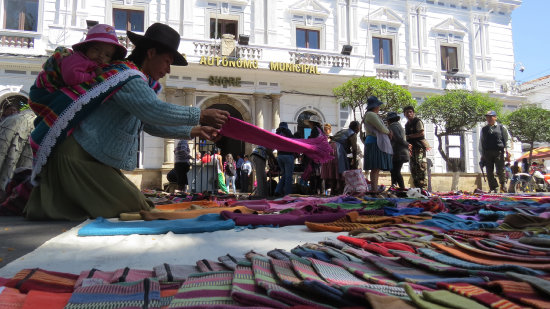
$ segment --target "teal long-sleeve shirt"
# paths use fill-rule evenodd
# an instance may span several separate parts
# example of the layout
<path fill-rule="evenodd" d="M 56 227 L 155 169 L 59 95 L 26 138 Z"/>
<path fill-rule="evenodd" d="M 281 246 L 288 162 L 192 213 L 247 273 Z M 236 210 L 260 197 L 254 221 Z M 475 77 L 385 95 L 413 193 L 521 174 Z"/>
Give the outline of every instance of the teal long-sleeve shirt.
<path fill-rule="evenodd" d="M 165 102 L 157 98 L 156 93 L 148 86 L 147 82 L 139 77 L 129 81 L 85 119 L 81 123 L 73 133 L 76 140 L 89 154 L 99 161 L 115 168 L 126 170 L 134 170 L 137 165 L 138 136 L 143 123 L 143 130 L 151 135 L 160 137 L 180 139 L 190 139 L 190 134 L 192 127 L 199 124 L 200 114 L 200 109 L 196 107 L 179 106 Z"/>

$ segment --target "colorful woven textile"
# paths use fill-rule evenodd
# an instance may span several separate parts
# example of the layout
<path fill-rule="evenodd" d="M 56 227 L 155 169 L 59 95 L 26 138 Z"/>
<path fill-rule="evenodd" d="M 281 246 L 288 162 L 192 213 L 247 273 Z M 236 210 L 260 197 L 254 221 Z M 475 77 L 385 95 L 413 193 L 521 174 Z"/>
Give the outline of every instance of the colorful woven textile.
<path fill-rule="evenodd" d="M 126 268 L 108 272 L 101 271 L 94 268 L 88 271 L 81 272 L 75 284 L 75 288 L 90 285 L 86 282 L 94 282 L 102 284 L 114 283 L 119 282 L 126 282 L 137 281 L 153 277 L 153 272 L 149 270 L 141 270 L 131 269 L 127 267 Z"/>
<path fill-rule="evenodd" d="M 283 284 L 287 286 L 294 287 L 298 286 L 302 280 L 297 276 L 292 267 L 290 260 L 284 260 L 270 259 L 271 264 L 274 272 L 276 276 L 281 282 Z"/>
<path fill-rule="evenodd" d="M 413 309 L 415 308 L 404 301 L 396 297 L 390 296 L 382 296 L 371 293 L 366 293 L 366 297 L 372 309 Z"/>
<path fill-rule="evenodd" d="M 33 181 L 46 163 L 53 148 L 66 137 L 70 130 L 74 128 L 88 115 L 125 83 L 134 78 L 140 78 L 147 79 L 132 62 L 116 61 L 104 68 L 102 74 L 91 80 L 75 86 L 58 88 L 59 91 L 50 92 L 54 87 L 51 83 L 49 87 L 45 86 L 47 80 L 37 78 L 37 83 L 31 87 L 29 95 L 29 105 L 37 116 L 35 123 L 35 128 L 31 134 L 30 141 L 34 154 L 33 171 L 31 177 L 33 184 L 38 185 Z"/>
<path fill-rule="evenodd" d="M 546 253 L 546 252 L 531 250 L 522 250 L 509 247 L 502 246 L 494 243 L 489 240 L 479 239 L 481 240 L 474 239 L 470 239 L 469 241 L 471 245 L 483 250 L 511 257 L 511 256 L 521 258 L 528 258 L 529 260 L 544 261 L 550 262 L 550 252 Z"/>
<path fill-rule="evenodd" d="M 308 258 L 316 272 L 327 282 L 331 284 L 335 284 L 340 286 L 349 285 L 363 285 L 368 283 L 362 280 L 361 280 L 345 269 L 337 265 L 312 258 Z"/>
<path fill-rule="evenodd" d="M 238 308 L 242 307 L 231 297 L 231 292 L 233 275 L 233 271 L 221 271 L 219 272 L 212 272 L 190 275 L 188 279 L 184 282 L 173 299 L 169 306 L 170 309 L 181 308 Z"/>
<path fill-rule="evenodd" d="M 349 272 L 354 274 L 357 276 L 362 278 L 371 283 L 381 285 L 392 286 L 396 286 L 397 282 L 390 277 L 387 273 L 381 270 L 375 265 L 369 262 L 359 263 L 334 259 L 333 258 L 333 263 L 340 266 L 344 268 Z"/>
<path fill-rule="evenodd" d="M 415 224 L 424 221 L 430 217 L 411 215 L 406 215 L 393 217 L 385 216 L 377 216 L 371 215 L 367 216 L 361 215 L 357 212 L 349 212 L 346 216 L 333 222 L 323 223 L 317 223 L 306 221 L 305 224 L 310 230 L 317 231 L 321 231 L 342 232 L 346 231 L 350 232 L 358 229 L 372 230 L 396 224 L 409 223 Z"/>
<path fill-rule="evenodd" d="M 21 309 L 38 309 L 36 308 L 45 309 L 63 309 L 67 304 L 72 294 L 70 293 L 57 293 L 41 291 L 33 290 L 28 293 L 26 298 Z M 1 299 L 0 303 L 2 303 Z M 1 304 L 0 308 L 2 308 Z"/>
<path fill-rule="evenodd" d="M 165 263 L 154 267 L 154 276 L 161 282 L 182 282 L 186 280 L 191 274 L 198 273 L 199 269 L 193 265 L 173 265 Z"/>
<path fill-rule="evenodd" d="M 437 284 L 438 287 L 446 289 L 458 294 L 472 299 L 478 302 L 491 308 L 500 309 L 522 309 L 523 307 L 516 304 L 495 294 L 491 293 L 486 290 L 468 283 L 442 283 Z"/>
<path fill-rule="evenodd" d="M 324 252 L 318 250 L 302 247 L 304 246 L 298 246 L 292 249 L 291 248 L 291 253 L 303 258 L 309 258 L 309 257 L 318 259 L 319 260 L 327 262 L 330 262 L 331 256 Z"/>
<path fill-rule="evenodd" d="M 460 242 L 451 237 L 452 236 L 445 235 L 445 238 L 451 242 L 456 246 L 463 249 L 482 255 L 498 259 L 506 259 L 516 261 L 524 261 L 538 263 L 550 263 L 550 259 L 546 257 L 536 256 L 529 257 L 525 256 L 516 256 L 512 254 L 501 254 L 477 248 L 463 242 Z"/>
<path fill-rule="evenodd" d="M 247 258 L 241 257 L 242 258 L 234 257 L 228 253 L 227 255 L 218 257 L 218 261 L 223 264 L 226 268 L 231 270 L 235 270 L 238 263 L 241 262 L 245 262 L 249 260 L 245 259 Z"/>
<path fill-rule="evenodd" d="M 303 153 L 315 161 L 321 163 L 327 162 L 333 159 L 332 148 L 329 144 L 326 137 L 322 134 L 316 138 L 308 139 L 294 139 L 285 137 L 260 128 L 251 124 L 229 116 L 229 120 L 225 123 L 220 132 L 221 135 L 253 144 L 263 146 L 269 149 L 276 149 L 280 151 Z"/>
<path fill-rule="evenodd" d="M 264 289 L 269 297 L 276 299 L 290 305 L 306 305 L 313 306 L 316 308 L 333 308 L 331 307 L 314 301 L 304 296 L 302 296 L 279 285 L 271 268 L 271 263 L 269 258 L 256 255 L 252 257 L 252 266 L 254 274 L 254 280 L 256 284 Z"/>
<path fill-rule="evenodd" d="M 373 256 L 365 258 L 400 281 L 410 282 L 425 285 L 429 287 L 434 287 L 437 282 L 468 282 L 476 284 L 484 282 L 483 279 L 476 277 L 449 277 L 433 274 L 416 268 L 410 267 L 392 260 L 382 257 Z"/>
<path fill-rule="evenodd" d="M 521 266 L 533 269 L 544 270 L 550 270 L 550 264 L 539 263 L 523 262 L 507 259 L 501 259 L 477 253 L 472 251 L 457 247 L 451 247 L 433 242 L 432 245 L 436 248 L 446 253 L 465 261 L 486 265 L 501 265 L 505 264 Z"/>
<path fill-rule="evenodd" d="M 411 287 L 405 284 L 404 287 L 405 290 L 412 301 L 418 308 L 425 309 L 448 309 L 448 307 L 441 306 L 439 305 L 425 300 L 421 297 L 415 293 Z"/>
<path fill-rule="evenodd" d="M 548 297 L 550 296 L 550 281 L 546 280 L 533 276 L 511 272 L 506 272 L 506 275 L 521 281 L 526 282 L 530 284 L 539 291 L 546 294 L 547 298 Z"/>
<path fill-rule="evenodd" d="M 498 227 L 499 224 L 495 222 L 480 222 L 472 220 L 466 220 L 454 215 L 447 213 L 438 213 L 432 217 L 432 219 L 421 222 L 418 224 L 429 226 L 433 226 L 441 228 L 445 230 L 459 229 L 468 230 L 476 230 L 486 228 L 493 228 Z"/>
<path fill-rule="evenodd" d="M 16 289 L 8 287 L 0 287 L 0 309 L 17 309 L 22 308 L 27 295 L 22 293 Z"/>
<path fill-rule="evenodd" d="M 492 281 L 487 284 L 490 289 L 494 289 L 507 298 L 533 307 L 542 309 L 545 308 L 550 308 L 550 300 L 543 294 L 538 293 L 529 283 L 523 282 L 514 281 L 506 280 L 499 280 L 497 281 Z"/>
<path fill-rule="evenodd" d="M 219 214 L 223 211 L 227 211 L 236 213 L 251 214 L 256 212 L 243 206 L 237 206 L 235 207 L 216 207 L 200 209 L 189 210 L 183 211 L 149 211 L 142 210 L 140 213 L 142 219 L 147 221 L 156 220 L 167 220 L 188 219 L 197 217 L 206 214 Z"/>
<path fill-rule="evenodd" d="M 267 255 L 275 259 L 279 260 L 290 261 L 290 257 L 292 256 L 297 257 L 296 255 L 287 251 L 283 249 L 275 249 L 268 252 L 267 251 Z"/>
<path fill-rule="evenodd" d="M 427 248 L 419 248 L 416 250 L 423 255 L 430 258 L 442 263 L 462 268 L 476 270 L 499 271 L 513 271 L 524 274 L 539 275 L 543 273 L 543 272 L 520 266 L 507 264 L 488 265 L 476 263 L 462 259 L 440 253 Z"/>
<path fill-rule="evenodd" d="M 429 271 L 438 273 L 444 275 L 472 276 L 486 277 L 492 280 L 507 279 L 508 277 L 503 273 L 480 270 L 473 270 L 461 268 L 441 263 L 433 260 L 427 259 L 419 255 L 413 253 L 401 251 L 393 250 L 392 249 L 391 253 L 402 258 L 404 260 L 416 267 L 425 269 Z"/>
<path fill-rule="evenodd" d="M 377 295 L 394 296 L 406 299 L 408 299 L 407 293 L 405 291 L 403 287 L 395 286 L 391 286 L 380 284 L 364 284 L 360 286 L 343 286 L 341 289 L 348 295 L 352 295 L 355 297 L 359 297 L 359 296 L 364 298 L 365 293 L 372 293 Z"/>
<path fill-rule="evenodd" d="M 258 285 L 255 284 L 254 277 L 254 273 L 250 262 L 245 262 L 237 264 L 232 283 L 231 297 L 240 304 L 247 306 L 254 306 L 256 305 L 274 308 L 284 308 L 288 305 L 277 300 L 271 298 L 265 294 L 265 290 Z"/>
<path fill-rule="evenodd" d="M 159 280 L 148 278 L 143 280 L 139 281 L 110 284 L 96 285 L 77 288 L 73 293 L 65 309 L 96 308 L 160 308 L 170 304 L 170 299 L 161 299 Z"/>
<path fill-rule="evenodd" d="M 438 290 L 436 291 L 425 291 L 421 294 L 425 300 L 448 308 L 463 309 L 485 309 L 489 308 L 481 304 L 466 297 L 444 290 Z"/>
<path fill-rule="evenodd" d="M 198 260 L 196 263 L 198 269 L 202 272 L 223 271 L 231 270 L 228 268 L 222 263 L 216 261 L 212 261 L 207 259 L 201 259 L 203 260 Z"/>
<path fill-rule="evenodd" d="M 21 292 L 26 293 L 32 290 L 37 290 L 50 292 L 67 293 L 73 292 L 74 286 L 79 275 L 44 270 L 37 268 L 34 269 L 25 269 L 20 271 L 5 284 L 8 287 L 19 289 Z"/>
<path fill-rule="evenodd" d="M 409 204 L 407 207 L 413 208 L 416 207 L 421 208 L 425 211 L 432 212 L 430 213 L 446 212 L 447 210 L 444 203 L 443 202 L 439 197 L 434 197 L 427 201 L 417 200 Z"/>
<path fill-rule="evenodd" d="M 141 234 L 145 235 L 158 234 L 164 234 L 168 232 L 179 234 L 209 232 L 232 229 L 236 226 L 232 220 L 222 220 L 219 214 L 207 214 L 191 219 L 165 220 L 126 222 L 112 222 L 100 217 L 97 218 L 83 227 L 78 231 L 78 236 L 105 236 L 122 235 Z"/>

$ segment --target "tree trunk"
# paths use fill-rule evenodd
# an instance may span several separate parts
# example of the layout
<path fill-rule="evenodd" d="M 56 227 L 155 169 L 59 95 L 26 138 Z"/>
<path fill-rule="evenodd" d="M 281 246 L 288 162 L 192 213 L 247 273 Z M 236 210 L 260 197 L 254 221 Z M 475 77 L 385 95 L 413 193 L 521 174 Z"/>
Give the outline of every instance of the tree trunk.
<path fill-rule="evenodd" d="M 458 190 L 458 182 L 459 176 L 458 167 L 454 161 L 449 159 L 448 155 L 445 152 L 443 148 L 442 137 L 446 135 L 446 133 L 440 133 L 438 132 L 438 128 L 439 127 L 435 126 L 435 134 L 438 140 L 438 150 L 444 160 L 450 168 L 453 173 L 452 180 L 451 191 L 455 191 Z"/>
<path fill-rule="evenodd" d="M 458 191 L 459 176 L 460 172 L 456 171 L 453 171 L 452 179 L 451 190 L 452 191 Z"/>
<path fill-rule="evenodd" d="M 533 140 L 530 144 L 530 149 L 529 154 L 528 163 L 529 167 L 531 165 L 532 155 L 534 145 L 534 141 Z"/>

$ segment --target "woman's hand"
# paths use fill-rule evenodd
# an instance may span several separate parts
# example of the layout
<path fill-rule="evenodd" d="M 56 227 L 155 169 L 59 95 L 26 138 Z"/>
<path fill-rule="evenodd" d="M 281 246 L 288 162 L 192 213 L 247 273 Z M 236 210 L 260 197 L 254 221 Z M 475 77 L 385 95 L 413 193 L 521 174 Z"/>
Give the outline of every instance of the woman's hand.
<path fill-rule="evenodd" d="M 200 123 L 206 125 L 219 129 L 220 128 L 224 125 L 230 115 L 229 112 L 217 109 L 205 109 L 201 111 L 200 118 Z"/>
<path fill-rule="evenodd" d="M 192 138 L 197 137 L 201 139 L 207 139 L 213 141 L 222 136 L 220 135 L 219 134 L 219 130 L 209 126 L 197 126 L 193 127 L 190 134 Z"/>

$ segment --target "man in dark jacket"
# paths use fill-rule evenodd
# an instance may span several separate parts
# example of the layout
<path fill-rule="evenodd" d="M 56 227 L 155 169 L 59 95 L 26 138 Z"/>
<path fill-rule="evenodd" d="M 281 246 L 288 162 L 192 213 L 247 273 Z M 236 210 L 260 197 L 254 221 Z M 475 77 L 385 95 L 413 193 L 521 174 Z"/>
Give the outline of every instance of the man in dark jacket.
<path fill-rule="evenodd" d="M 429 148 L 429 145 L 425 139 L 423 122 L 417 117 L 415 115 L 414 106 L 408 106 L 403 109 L 404 115 L 408 120 L 405 126 L 406 141 L 411 145 L 410 168 L 411 176 L 413 180 L 414 187 L 418 188 L 425 189 L 426 185 L 426 179 L 427 163 L 426 152 Z"/>
<path fill-rule="evenodd" d="M 278 151 L 277 154 L 277 162 L 280 169 L 281 176 L 278 184 L 275 190 L 275 196 L 282 196 L 287 195 L 292 193 L 293 178 L 294 164 L 294 153 L 290 152 Z M 290 138 L 294 137 L 288 126 L 286 122 L 281 122 L 276 130 L 276 134 Z"/>
<path fill-rule="evenodd" d="M 503 125 L 496 122 L 497 118 L 497 115 L 495 111 L 490 111 L 485 114 L 487 125 L 481 129 L 479 148 L 481 156 L 481 161 L 485 165 L 487 174 L 487 180 L 489 184 L 490 192 L 497 192 L 498 184 L 494 174 L 495 168 L 500 184 L 500 188 L 502 192 L 507 192 L 505 187 L 506 181 L 504 171 L 505 157 L 508 153 L 507 149 L 508 139 L 508 131 Z"/>

